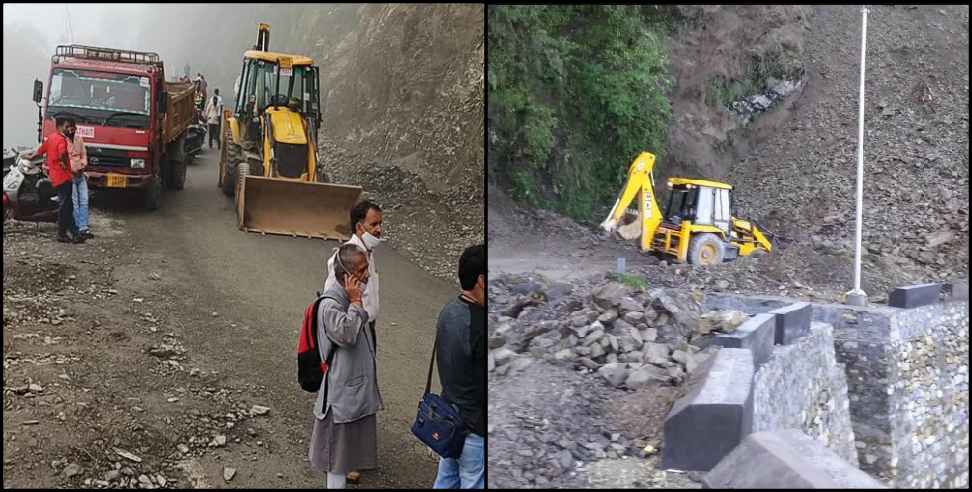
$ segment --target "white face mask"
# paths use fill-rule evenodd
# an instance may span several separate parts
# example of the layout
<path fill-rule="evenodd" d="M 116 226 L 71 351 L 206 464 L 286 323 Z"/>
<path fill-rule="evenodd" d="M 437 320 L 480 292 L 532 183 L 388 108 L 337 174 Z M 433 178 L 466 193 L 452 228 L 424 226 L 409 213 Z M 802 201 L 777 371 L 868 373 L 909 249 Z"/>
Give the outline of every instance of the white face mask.
<path fill-rule="evenodd" d="M 369 251 L 373 249 L 385 240 L 374 236 L 370 233 L 366 231 L 361 237 L 361 239 L 365 246 Z"/>

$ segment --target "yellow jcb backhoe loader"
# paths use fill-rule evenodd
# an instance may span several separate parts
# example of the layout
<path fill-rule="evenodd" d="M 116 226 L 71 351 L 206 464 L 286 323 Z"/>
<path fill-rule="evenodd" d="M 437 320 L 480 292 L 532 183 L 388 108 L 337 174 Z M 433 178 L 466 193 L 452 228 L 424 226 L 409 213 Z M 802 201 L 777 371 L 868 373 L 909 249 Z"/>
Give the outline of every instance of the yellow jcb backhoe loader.
<path fill-rule="evenodd" d="M 360 187 L 318 182 L 318 177 L 325 181 L 324 173 L 318 171 L 317 134 L 321 121 L 319 70 L 307 56 L 269 52 L 269 24 L 259 23 L 257 45 L 243 54 L 243 64 L 233 108 L 224 110 L 221 154 L 219 168 L 219 185 L 227 196 L 235 196 L 239 228 L 246 231 L 328 239 L 347 240 L 350 236 L 349 212 L 363 192 Z"/>
<path fill-rule="evenodd" d="M 655 155 L 643 151 L 629 167 L 627 182 L 606 220 L 600 226 L 608 232 L 617 231 L 622 238 L 630 240 L 641 237 L 641 252 L 658 252 L 673 257 L 677 262 L 704 265 L 714 264 L 759 252 L 771 252 L 772 246 L 765 233 L 754 222 L 731 217 L 730 194 L 732 186 L 716 181 L 682 178 L 669 178 L 668 185 L 670 191 L 664 214 L 660 210 L 655 197 L 652 172 L 655 162 Z M 618 225 L 637 196 L 637 219 L 629 224 Z"/>

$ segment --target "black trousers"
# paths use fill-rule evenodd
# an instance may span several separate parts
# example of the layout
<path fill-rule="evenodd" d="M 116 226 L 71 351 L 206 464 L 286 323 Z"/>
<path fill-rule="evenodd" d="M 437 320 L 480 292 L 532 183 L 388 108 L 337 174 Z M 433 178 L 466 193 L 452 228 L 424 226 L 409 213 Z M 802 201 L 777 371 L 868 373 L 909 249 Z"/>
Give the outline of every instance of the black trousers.
<path fill-rule="evenodd" d="M 77 237 L 78 231 L 74 219 L 73 210 L 72 187 L 72 180 L 66 182 L 56 188 L 59 199 L 59 205 L 57 226 L 58 236 L 64 236 L 68 232 Z"/>
<path fill-rule="evenodd" d="M 219 124 L 212 124 L 208 124 L 209 144 L 209 148 L 213 148 L 213 142 L 215 142 L 218 148 L 220 144 L 219 133 Z"/>

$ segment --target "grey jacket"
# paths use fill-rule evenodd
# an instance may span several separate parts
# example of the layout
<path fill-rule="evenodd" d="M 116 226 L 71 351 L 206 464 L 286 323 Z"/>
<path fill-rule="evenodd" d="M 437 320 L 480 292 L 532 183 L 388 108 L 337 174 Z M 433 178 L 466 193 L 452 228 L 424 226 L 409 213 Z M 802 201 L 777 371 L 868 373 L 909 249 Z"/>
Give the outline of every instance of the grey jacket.
<path fill-rule="evenodd" d="M 324 299 L 320 304 L 318 314 L 318 344 L 323 360 L 333 345 L 335 351 L 327 375 L 327 401 L 324 400 L 324 393 L 319 391 L 314 410 L 316 418 L 323 420 L 329 411 L 333 411 L 333 422 L 337 424 L 352 422 L 364 417 L 375 414 L 384 407 L 377 383 L 374 343 L 367 328 L 369 320 L 367 312 L 361 306 L 351 304 L 344 287 L 335 286 L 325 291 L 324 295 L 338 300 Z"/>

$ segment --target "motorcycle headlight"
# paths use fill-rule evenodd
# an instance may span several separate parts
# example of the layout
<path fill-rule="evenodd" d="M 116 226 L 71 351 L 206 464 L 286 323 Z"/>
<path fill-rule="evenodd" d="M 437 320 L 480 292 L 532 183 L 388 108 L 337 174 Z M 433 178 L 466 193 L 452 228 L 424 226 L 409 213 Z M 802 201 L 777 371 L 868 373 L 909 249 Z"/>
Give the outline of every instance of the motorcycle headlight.
<path fill-rule="evenodd" d="M 139 169 L 143 169 L 145 166 L 145 160 L 143 159 L 131 159 L 131 168 Z"/>

